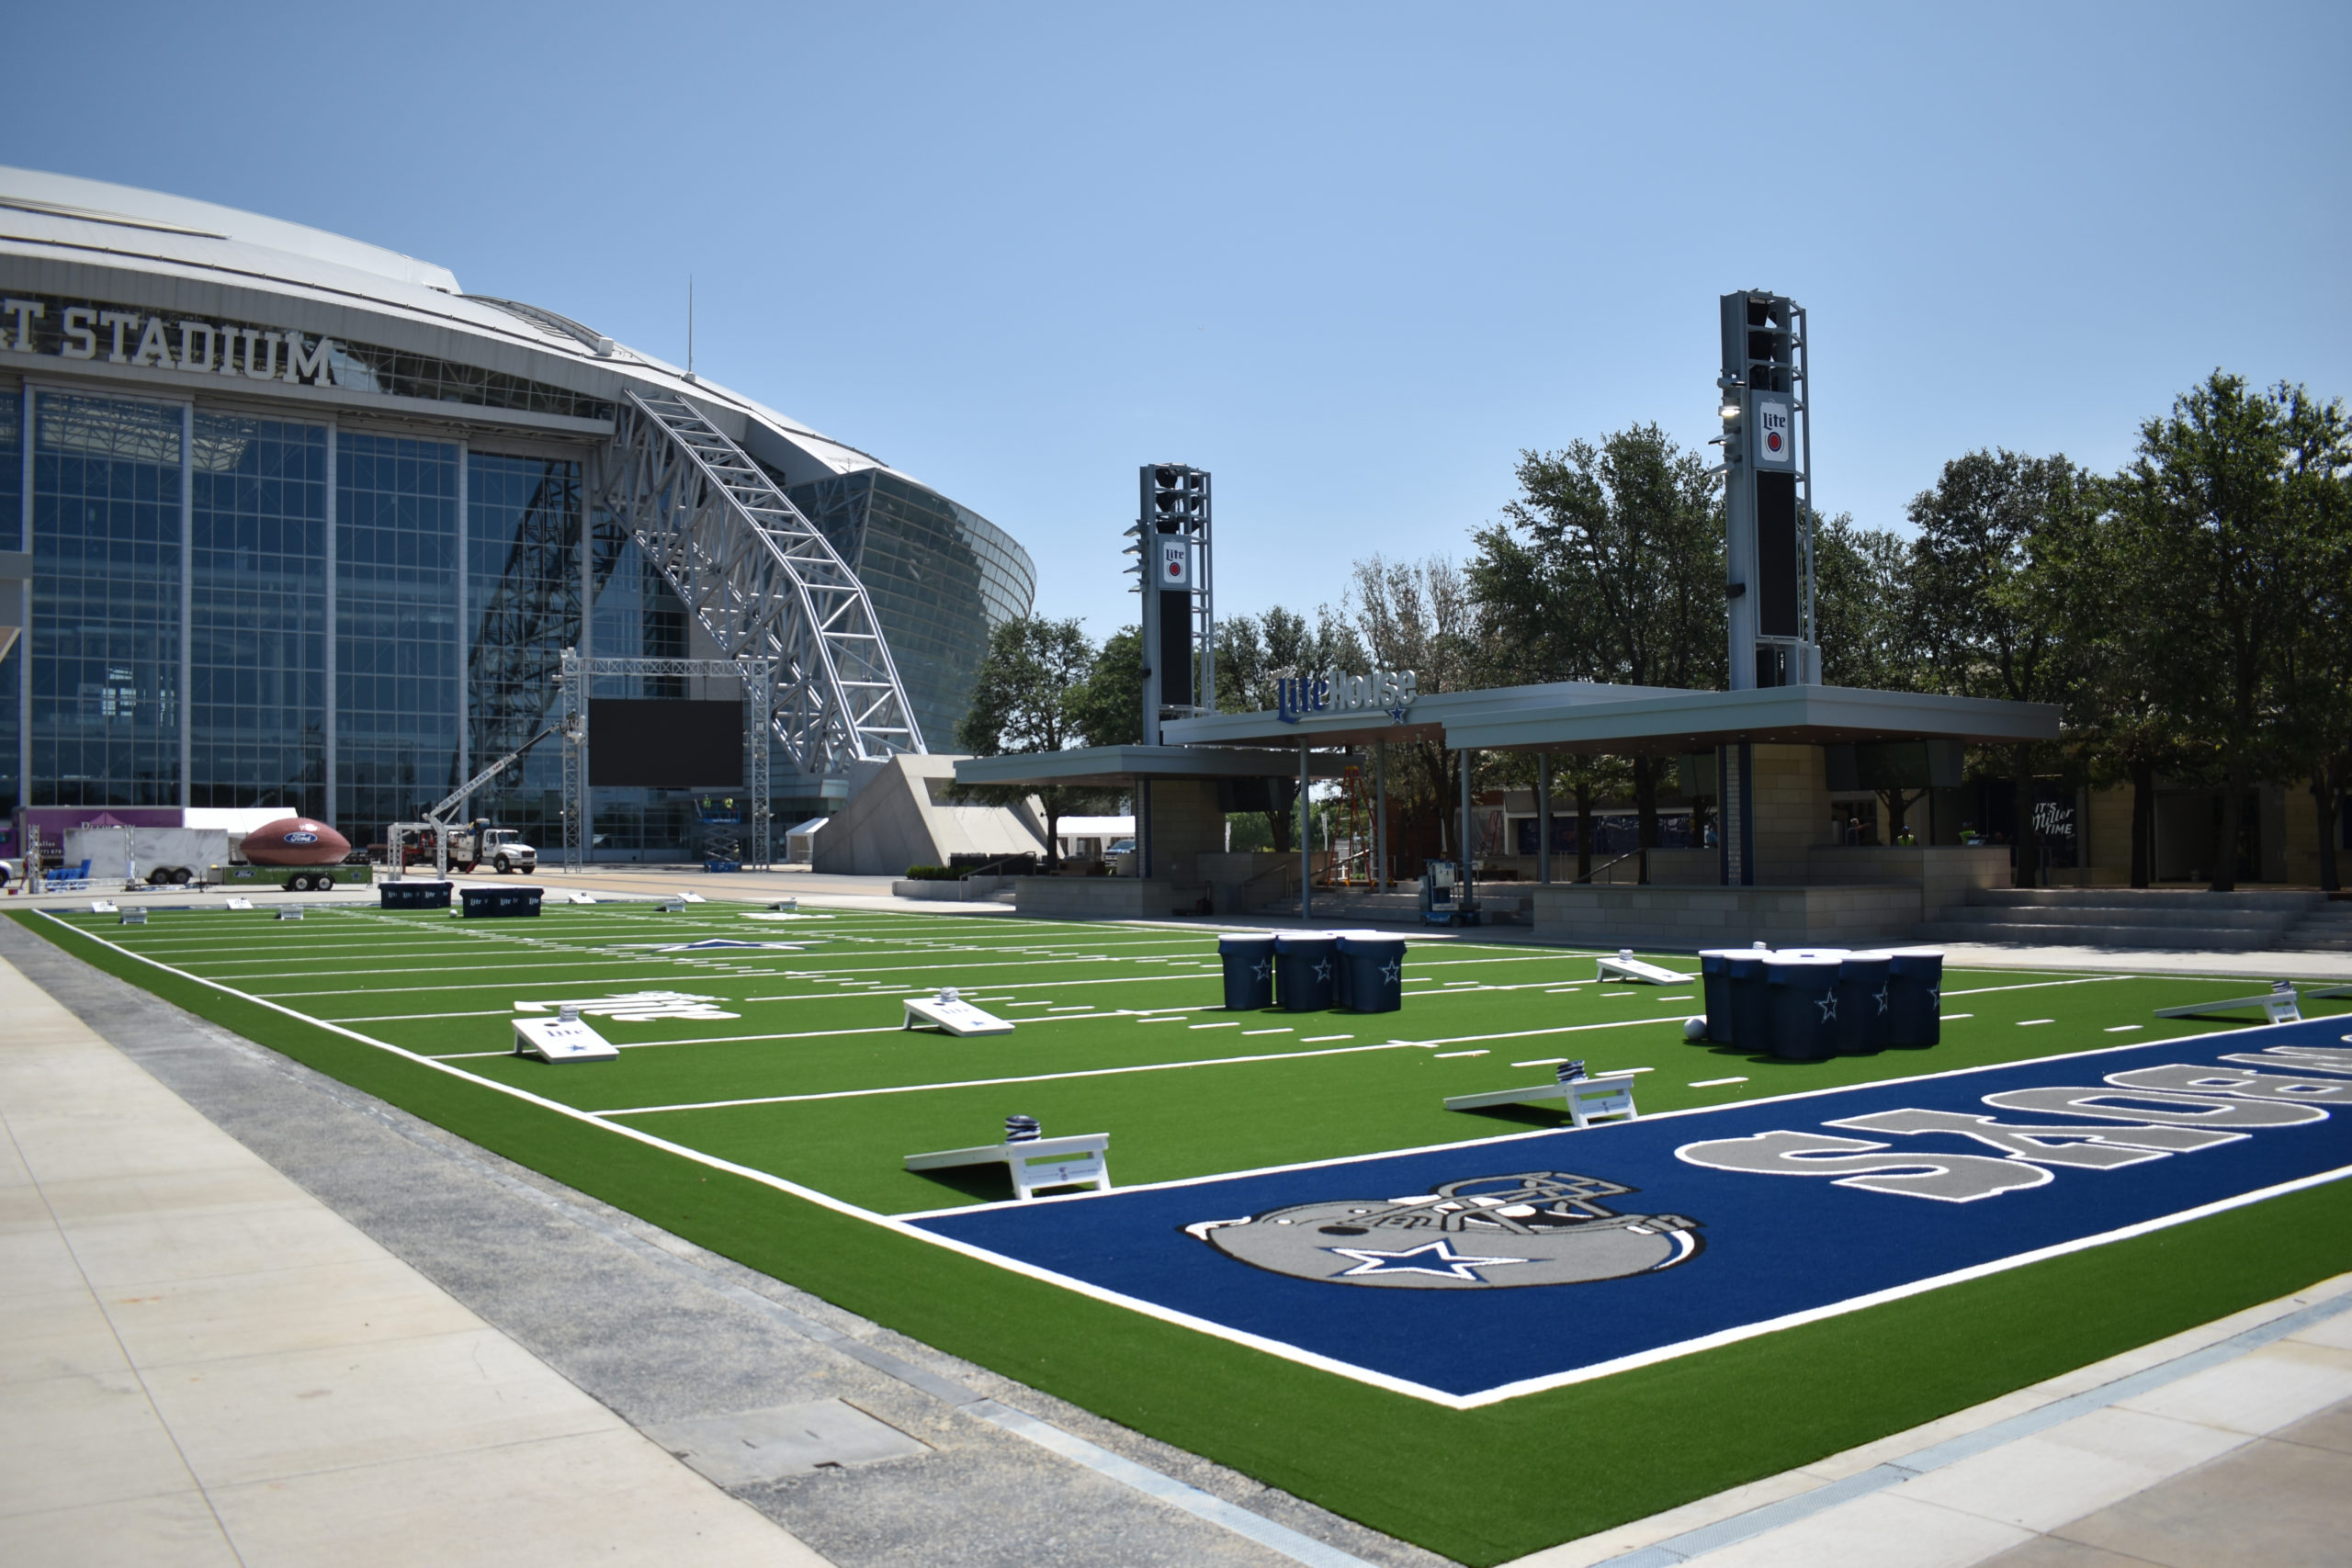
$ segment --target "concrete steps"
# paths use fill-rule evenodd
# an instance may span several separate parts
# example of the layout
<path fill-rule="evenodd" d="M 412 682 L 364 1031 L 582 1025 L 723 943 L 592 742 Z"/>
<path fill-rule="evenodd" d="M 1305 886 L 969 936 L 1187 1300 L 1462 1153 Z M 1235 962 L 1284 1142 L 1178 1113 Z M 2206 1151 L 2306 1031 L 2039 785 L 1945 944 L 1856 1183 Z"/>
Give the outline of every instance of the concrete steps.
<path fill-rule="evenodd" d="M 1408 923 L 1419 920 L 1419 892 L 1341 891 L 1317 888 L 1311 902 L 1312 919 L 1340 926 L 1354 921 L 1372 923 Z M 1484 914 L 1489 921 L 1524 919 L 1530 884 L 1494 884 L 1479 886 L 1475 892 Z M 1300 913 L 1300 899 L 1295 895 L 1262 907 L 1256 912 L 1294 917 Z"/>
<path fill-rule="evenodd" d="M 2298 951 L 2352 952 L 2352 899 L 2332 899 L 2322 902 L 2288 932 L 2282 945 Z"/>
<path fill-rule="evenodd" d="M 2325 906 L 2322 894 L 2260 890 L 2217 894 L 2195 890 L 2109 888 L 1972 889 L 1966 905 L 1951 908 L 1918 929 L 1921 941 L 2235 952 L 2294 949 L 2304 945 L 2304 926 Z M 2352 950 L 2352 923 L 2345 924 L 2339 935 Z M 2324 937 L 2339 934 L 2331 925 Z"/>

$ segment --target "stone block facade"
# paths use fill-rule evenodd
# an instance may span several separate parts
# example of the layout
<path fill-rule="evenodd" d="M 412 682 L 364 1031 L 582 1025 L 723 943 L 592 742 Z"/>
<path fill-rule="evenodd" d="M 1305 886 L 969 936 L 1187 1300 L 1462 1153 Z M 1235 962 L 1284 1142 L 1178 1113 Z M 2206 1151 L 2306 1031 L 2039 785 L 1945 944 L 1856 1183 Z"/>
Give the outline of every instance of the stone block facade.
<path fill-rule="evenodd" d="M 1874 946 L 1906 942 L 1923 917 L 1918 887 L 1908 885 L 1817 886 L 1595 886 L 1555 884 L 1531 888 L 1533 931 L 1538 939 L 1608 948 L 1632 946 L 1683 951 L 1719 947 L 1744 947 L 1760 940 L 1775 946 Z"/>
<path fill-rule="evenodd" d="M 1206 884 L 1177 882 L 1158 877 L 1014 877 L 1014 910 L 1019 916 L 1069 919 L 1164 919 L 1172 915 L 1195 913 L 1198 901 L 1208 895 Z"/>

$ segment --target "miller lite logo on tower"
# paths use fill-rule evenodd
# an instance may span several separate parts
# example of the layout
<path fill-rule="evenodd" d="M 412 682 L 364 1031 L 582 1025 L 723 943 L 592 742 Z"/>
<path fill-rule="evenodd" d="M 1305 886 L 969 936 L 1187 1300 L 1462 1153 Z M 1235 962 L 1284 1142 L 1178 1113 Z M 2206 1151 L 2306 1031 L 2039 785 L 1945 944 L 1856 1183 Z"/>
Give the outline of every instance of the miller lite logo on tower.
<path fill-rule="evenodd" d="M 1793 461 L 1794 445 L 1791 406 L 1787 402 L 1758 398 L 1753 403 L 1757 463 L 1777 467 L 1789 467 Z"/>
<path fill-rule="evenodd" d="M 1163 538 L 1159 543 L 1159 569 L 1158 574 L 1159 586 L 1163 589 L 1186 589 L 1192 586 L 1190 546 L 1183 538 Z"/>

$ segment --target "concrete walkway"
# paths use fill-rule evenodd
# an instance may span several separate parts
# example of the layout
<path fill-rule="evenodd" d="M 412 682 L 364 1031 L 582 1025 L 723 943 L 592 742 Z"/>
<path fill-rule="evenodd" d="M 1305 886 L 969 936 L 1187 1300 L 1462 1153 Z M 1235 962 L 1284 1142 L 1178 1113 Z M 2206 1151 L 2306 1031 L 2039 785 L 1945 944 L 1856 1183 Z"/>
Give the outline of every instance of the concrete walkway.
<path fill-rule="evenodd" d="M 0 1558 L 25 1564 L 484 1564 L 600 1561 L 815 1568 L 826 1562 L 775 1523 L 700 1477 L 212 1124 L 2 961 L 0 964 Z"/>
<path fill-rule="evenodd" d="M 1693 1561 L 1708 1568 L 2332 1568 L 2352 1561 L 2352 1275 L 2348 1275 L 1790 1472 L 1519 1560 L 1506 1568 L 1665 1568 Z"/>

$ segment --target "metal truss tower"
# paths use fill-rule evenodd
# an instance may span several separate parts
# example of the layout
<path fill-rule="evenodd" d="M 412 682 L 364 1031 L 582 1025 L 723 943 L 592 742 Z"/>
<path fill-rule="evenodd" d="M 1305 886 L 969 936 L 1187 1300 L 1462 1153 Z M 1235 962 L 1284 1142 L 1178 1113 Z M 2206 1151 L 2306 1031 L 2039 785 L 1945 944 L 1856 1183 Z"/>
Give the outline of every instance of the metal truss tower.
<path fill-rule="evenodd" d="M 849 763 L 927 750 L 864 584 L 830 543 L 750 456 L 682 396 L 653 389 L 626 389 L 593 487 L 594 503 L 622 523 L 721 652 L 732 660 L 769 660 L 775 678 L 768 703 L 774 731 L 797 768 L 806 774 L 840 774 Z"/>
<path fill-rule="evenodd" d="M 559 679 L 560 730 L 563 741 L 563 866 L 568 870 L 584 869 L 589 862 L 593 827 L 589 814 L 589 682 L 597 675 L 665 678 L 734 677 L 741 680 L 746 705 L 744 773 L 749 809 L 750 840 L 742 859 L 745 865 L 764 870 L 770 863 L 770 772 L 767 739 L 772 728 L 771 698 L 777 687 L 774 661 L 757 657 L 714 660 L 665 658 L 590 658 L 568 647 L 561 651 Z"/>

